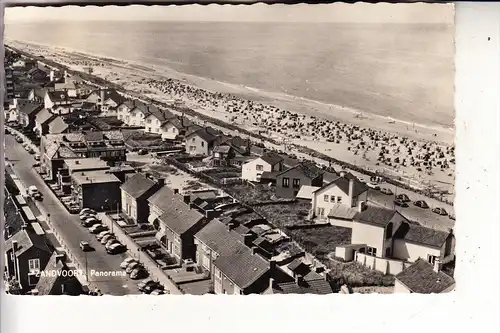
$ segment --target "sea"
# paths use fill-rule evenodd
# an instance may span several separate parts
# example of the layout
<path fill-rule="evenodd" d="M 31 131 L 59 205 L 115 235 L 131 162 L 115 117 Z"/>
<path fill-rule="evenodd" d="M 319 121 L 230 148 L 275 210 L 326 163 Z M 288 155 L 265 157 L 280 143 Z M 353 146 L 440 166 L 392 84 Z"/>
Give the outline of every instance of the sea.
<path fill-rule="evenodd" d="M 173 69 L 179 72 L 270 92 L 283 93 L 324 103 L 334 104 L 400 120 L 433 126 L 452 127 L 454 118 L 453 96 L 454 66 L 454 27 L 440 24 L 367 24 L 345 23 L 275 23 L 113 21 L 50 21 L 35 23 L 11 23 L 5 25 L 5 38 L 58 46 L 117 59 Z"/>

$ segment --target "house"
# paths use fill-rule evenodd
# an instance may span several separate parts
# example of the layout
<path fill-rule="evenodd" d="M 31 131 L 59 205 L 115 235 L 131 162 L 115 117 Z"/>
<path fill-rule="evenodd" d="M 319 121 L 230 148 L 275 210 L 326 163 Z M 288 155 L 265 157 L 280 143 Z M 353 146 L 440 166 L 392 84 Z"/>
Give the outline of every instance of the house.
<path fill-rule="evenodd" d="M 26 100 L 18 100 L 17 102 L 18 118 L 18 122 L 24 127 L 33 129 L 35 126 L 35 118 L 38 113 L 44 108 L 42 104 Z"/>
<path fill-rule="evenodd" d="M 117 177 L 106 170 L 93 171 L 75 172 L 71 173 L 73 189 L 72 194 L 75 201 L 80 204 L 80 209 L 86 208 L 90 208 L 96 211 L 109 211 L 118 212 L 120 208 L 121 193 L 120 188 L 121 182 Z"/>
<path fill-rule="evenodd" d="M 44 103 L 45 99 L 46 92 L 50 90 L 52 88 L 33 88 L 32 90 L 31 88 L 28 98 L 30 100 L 39 103 Z"/>
<path fill-rule="evenodd" d="M 145 118 L 148 114 L 149 116 L 148 106 L 144 103 L 138 100 L 134 100 L 134 105 L 133 107 L 127 115 L 125 115 L 125 119 L 121 119 L 123 122 L 129 126 L 133 126 L 144 127 L 145 125 Z"/>
<path fill-rule="evenodd" d="M 168 119 L 162 124 L 161 129 L 161 135 L 163 140 L 175 140 L 181 138 L 186 134 L 186 130 L 193 125 L 185 116 L 177 116 Z"/>
<path fill-rule="evenodd" d="M 240 242 L 238 242 L 229 254 L 223 254 L 219 256 L 213 261 L 214 269 L 214 290 L 215 294 L 230 294 L 237 295 L 260 294 L 264 292 L 268 287 L 271 276 L 270 273 L 276 263 L 268 261 L 258 254 L 255 249 L 251 249 Z"/>
<path fill-rule="evenodd" d="M 28 71 L 28 77 L 31 81 L 36 82 L 45 82 L 49 81 L 49 73 L 46 71 L 45 71 L 38 67 L 34 67 Z"/>
<path fill-rule="evenodd" d="M 5 121 L 6 123 L 11 122 L 17 122 L 18 120 L 18 113 L 17 109 L 13 108 L 9 108 L 11 109 L 5 109 L 4 116 L 5 114 Z"/>
<path fill-rule="evenodd" d="M 349 208 L 357 207 L 358 202 L 367 202 L 368 187 L 354 176 L 350 173 L 342 173 L 340 176 L 329 183 L 315 190 L 314 190 L 311 203 L 311 211 L 314 217 L 321 219 L 328 219 L 331 210 L 338 207 L 339 205 L 343 205 Z"/>
<path fill-rule="evenodd" d="M 25 293 L 31 290 L 37 285 L 40 271 L 45 268 L 53 252 L 53 248 L 49 247 L 48 243 L 43 232 L 34 229 L 30 226 L 25 226 L 5 242 L 5 264 L 7 276 L 17 281 L 22 292 Z"/>
<path fill-rule="evenodd" d="M 271 280 L 269 289 L 264 294 L 308 294 L 325 295 L 334 293 L 331 285 L 327 280 L 327 274 L 323 276 L 314 271 L 311 270 L 304 275 L 300 274 L 295 274 L 293 281 L 278 282 L 271 278 Z"/>
<path fill-rule="evenodd" d="M 396 275 L 395 280 L 394 293 L 419 293 L 423 294 L 442 293 L 453 291 L 455 287 L 455 282 L 453 278 L 440 270 L 438 260 L 433 265 L 423 259 L 419 259 L 414 263 L 400 273 Z"/>
<path fill-rule="evenodd" d="M 41 296 L 50 295 L 65 295 L 76 296 L 84 293 L 82 285 L 78 280 L 75 275 L 68 271 L 72 269 L 67 266 L 64 259 L 64 254 L 59 254 L 55 251 L 50 258 L 44 270 L 41 271 L 39 280 L 35 287 L 30 294 Z"/>
<path fill-rule="evenodd" d="M 159 179 L 155 182 L 141 173 L 137 173 L 126 180 L 121 186 L 121 202 L 122 212 L 137 223 L 146 223 L 149 215 L 149 206 L 148 199 L 164 185 L 164 179 Z"/>
<path fill-rule="evenodd" d="M 89 158 L 93 157 L 101 159 L 111 166 L 119 164 L 126 159 L 126 149 L 124 142 L 122 131 L 105 131 L 99 132 L 89 132 L 54 134 L 48 134 L 41 139 L 40 151 L 41 161 L 41 169 L 49 174 L 49 179 L 55 179 L 58 169 L 62 168 L 65 159 Z"/>
<path fill-rule="evenodd" d="M 133 100 L 125 100 L 117 106 L 117 118 L 127 124 L 128 124 L 127 116 L 129 118 L 129 114 L 134 107 L 135 107 L 135 104 Z"/>
<path fill-rule="evenodd" d="M 315 186 L 319 187 L 323 185 L 323 171 L 314 164 L 312 163 L 300 163 L 295 166 L 281 172 L 276 175 L 276 196 L 284 198 L 295 198 L 300 189 L 303 185 Z"/>
<path fill-rule="evenodd" d="M 283 167 L 283 158 L 276 154 L 271 153 L 267 153 L 267 154 L 243 164 L 242 169 L 242 179 L 253 182 L 260 182 L 263 172 L 281 172 Z"/>
<path fill-rule="evenodd" d="M 59 134 L 68 132 L 69 128 L 69 126 L 63 119 L 60 115 L 56 115 L 55 117 L 48 122 L 48 133 L 53 134 Z"/>
<path fill-rule="evenodd" d="M 206 224 L 207 218 L 195 209 L 192 209 L 190 205 L 185 203 L 182 196 L 164 185 L 161 189 L 151 196 L 148 200 L 150 207 L 150 214 L 148 220 L 158 230 L 157 237 L 167 250 L 171 254 L 179 260 L 194 259 L 196 252 L 196 247 L 194 243 L 194 235 Z"/>
<path fill-rule="evenodd" d="M 75 83 L 76 97 L 78 98 L 82 98 L 82 99 L 90 95 L 95 88 L 94 86 L 86 84 L 87 83 Z"/>
<path fill-rule="evenodd" d="M 154 106 L 150 106 L 148 109 L 148 113 L 145 117 L 145 131 L 151 133 L 162 134 L 162 125 L 170 119 L 174 119 L 175 115 L 168 110 L 162 110 Z"/>
<path fill-rule="evenodd" d="M 185 142 L 186 152 L 192 155 L 203 155 L 207 156 L 211 155 L 216 141 L 221 134 L 220 132 L 210 127 L 192 126 L 189 131 L 185 136 Z"/>
<path fill-rule="evenodd" d="M 221 135 L 216 139 L 212 153 L 212 164 L 218 166 L 242 165 L 249 157 L 251 145 L 251 141 L 247 139 L 243 139 L 237 136 L 235 137 L 228 137 Z"/>
<path fill-rule="evenodd" d="M 385 273 L 396 274 L 406 268 L 408 263 L 412 263 L 422 258 L 432 264 L 437 260 L 444 264 L 454 260 L 455 239 L 452 231 L 444 231 L 436 230 L 419 225 L 407 219 L 397 211 L 377 206 L 367 206 L 361 201 L 357 212 L 352 220 L 351 246 L 337 247 L 336 255 L 347 261 L 355 260 L 362 264 Z"/>
<path fill-rule="evenodd" d="M 46 91 L 46 93 L 44 99 L 44 107 L 47 109 L 51 109 L 58 106 L 70 107 L 73 102 L 73 99 L 71 98 L 66 90 L 54 90 L 52 91 Z"/>
<path fill-rule="evenodd" d="M 49 133 L 49 129 L 48 125 L 56 116 L 49 110 L 44 108 L 39 112 L 37 114 L 35 118 L 35 131 L 41 136 L 46 134 Z"/>
<path fill-rule="evenodd" d="M 86 102 L 92 103 L 97 105 L 101 116 L 117 116 L 118 112 L 117 110 L 118 106 L 122 104 L 124 100 L 122 96 L 113 89 L 102 88 L 97 90 L 93 90 L 86 98 Z"/>

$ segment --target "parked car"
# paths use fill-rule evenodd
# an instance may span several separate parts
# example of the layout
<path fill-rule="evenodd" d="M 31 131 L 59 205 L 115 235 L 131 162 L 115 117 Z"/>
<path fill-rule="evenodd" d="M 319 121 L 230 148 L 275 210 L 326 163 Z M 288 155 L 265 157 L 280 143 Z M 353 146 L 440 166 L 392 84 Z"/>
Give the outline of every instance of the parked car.
<path fill-rule="evenodd" d="M 137 262 L 131 262 L 126 268 L 125 270 L 127 274 L 130 274 L 134 269 L 139 268 L 144 266 L 141 263 Z"/>
<path fill-rule="evenodd" d="M 142 291 L 143 292 L 147 294 L 150 294 L 152 291 L 157 290 L 162 290 L 165 288 L 159 283 L 156 282 L 146 285 Z"/>
<path fill-rule="evenodd" d="M 429 208 L 428 204 L 423 200 L 417 200 L 419 201 L 415 201 L 414 204 L 415 206 L 425 209 Z"/>
<path fill-rule="evenodd" d="M 108 230 L 104 230 L 97 234 L 96 238 L 99 242 L 104 236 L 112 234 L 110 233 L 112 232 Z"/>
<path fill-rule="evenodd" d="M 33 148 L 30 148 L 26 150 L 29 152 L 27 153 L 31 154 L 35 154 L 35 152 Z"/>
<path fill-rule="evenodd" d="M 120 268 L 125 269 L 129 266 L 128 265 L 132 263 L 133 262 L 138 262 L 135 258 L 130 257 L 126 258 L 120 265 Z"/>
<path fill-rule="evenodd" d="M 101 224 L 94 224 L 93 226 L 89 228 L 89 231 L 93 234 L 97 234 L 103 231 L 108 230 L 108 227 Z"/>
<path fill-rule="evenodd" d="M 449 214 L 447 212 L 445 209 L 439 207 L 435 207 L 437 208 L 432 209 L 432 212 L 436 213 L 436 214 L 444 216 Z"/>
<path fill-rule="evenodd" d="M 134 280 L 141 279 L 148 277 L 149 275 L 148 271 L 142 267 L 141 268 L 135 269 L 130 273 L 130 278 Z"/>
<path fill-rule="evenodd" d="M 126 249 L 126 248 L 123 244 L 119 243 L 115 243 L 110 246 L 106 248 L 106 252 L 109 254 L 117 254 L 125 251 Z"/>
<path fill-rule="evenodd" d="M 163 289 L 157 289 L 153 290 L 150 294 L 151 295 L 162 295 L 166 294 L 165 290 Z"/>
<path fill-rule="evenodd" d="M 114 244 L 121 244 L 116 238 L 113 238 L 109 239 L 105 245 L 105 248 L 107 248 Z"/>
<path fill-rule="evenodd" d="M 371 182 L 365 184 L 370 188 L 375 190 L 379 190 L 381 189 L 379 185 L 375 183 L 369 183 Z"/>
<path fill-rule="evenodd" d="M 145 149 L 141 149 L 138 151 L 138 155 L 145 155 L 149 152 Z"/>
<path fill-rule="evenodd" d="M 138 284 L 138 290 L 141 291 L 145 288 L 144 287 L 150 283 L 156 282 L 151 279 L 152 278 L 148 278 L 142 281 Z M 131 258 L 126 258 L 129 259 L 133 259 Z"/>
<path fill-rule="evenodd" d="M 407 207 L 409 206 L 406 202 L 399 200 L 394 200 L 394 204 L 401 207 Z"/>
<path fill-rule="evenodd" d="M 93 215 L 89 214 L 84 214 L 79 216 L 81 221 L 82 221 L 82 223 L 87 220 L 92 219 L 98 220 L 97 219 L 97 217 Z"/>
<path fill-rule="evenodd" d="M 100 243 L 104 245 L 106 244 L 111 240 L 116 239 L 115 235 L 109 234 L 105 236 L 101 239 Z"/>
<path fill-rule="evenodd" d="M 97 219 L 93 218 L 89 218 L 82 222 L 82 224 L 83 226 L 89 228 L 96 224 L 100 224 L 100 223 Z"/>
<path fill-rule="evenodd" d="M 80 247 L 84 252 L 87 251 L 91 251 L 92 249 L 92 248 L 89 243 L 85 241 L 81 241 L 80 243 Z"/>
<path fill-rule="evenodd" d="M 20 136 L 16 136 L 16 140 L 18 143 L 22 143 L 23 141 L 23 140 Z"/>
<path fill-rule="evenodd" d="M 382 188 L 381 187 L 380 192 L 387 195 L 393 195 L 393 191 L 391 189 L 387 188 Z"/>
<path fill-rule="evenodd" d="M 39 154 L 35 154 L 34 158 L 36 161 L 40 161 L 40 155 Z"/>
<path fill-rule="evenodd" d="M 407 203 L 405 202 L 409 202 L 411 201 L 409 197 L 407 196 L 409 195 L 404 194 L 400 194 L 396 196 L 396 200 L 398 200 Z"/>
<path fill-rule="evenodd" d="M 96 211 L 90 208 L 83 208 L 80 212 L 80 214 L 84 214 L 86 213 L 95 215 L 96 213 Z"/>

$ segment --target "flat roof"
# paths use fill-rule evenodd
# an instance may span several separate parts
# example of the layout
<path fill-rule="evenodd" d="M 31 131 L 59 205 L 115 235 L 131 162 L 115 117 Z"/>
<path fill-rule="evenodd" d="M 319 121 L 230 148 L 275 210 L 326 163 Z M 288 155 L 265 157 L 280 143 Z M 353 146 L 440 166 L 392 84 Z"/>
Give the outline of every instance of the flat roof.
<path fill-rule="evenodd" d="M 45 232 L 39 223 L 35 222 L 31 224 L 34 230 L 37 235 L 44 235 L 45 233 Z"/>
<path fill-rule="evenodd" d="M 104 170 L 99 170 L 95 171 L 91 171 L 74 173 L 72 176 L 73 179 L 77 184 L 82 185 L 86 184 L 113 183 L 115 182 L 120 183 L 120 180 L 116 176 L 111 173 L 109 173 Z"/>
<path fill-rule="evenodd" d="M 66 159 L 65 162 L 68 167 L 69 170 L 75 172 L 73 171 L 88 170 L 98 170 L 96 169 L 106 170 L 110 168 L 106 163 L 106 162 L 102 160 L 99 158 L 83 158 L 79 159 Z"/>

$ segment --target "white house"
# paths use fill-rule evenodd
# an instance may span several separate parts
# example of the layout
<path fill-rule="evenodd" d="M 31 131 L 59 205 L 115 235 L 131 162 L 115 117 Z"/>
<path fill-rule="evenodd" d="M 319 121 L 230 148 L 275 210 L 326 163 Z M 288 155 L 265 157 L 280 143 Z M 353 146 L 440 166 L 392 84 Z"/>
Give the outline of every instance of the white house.
<path fill-rule="evenodd" d="M 44 107 L 47 109 L 51 109 L 57 106 L 67 106 L 71 105 L 73 101 L 69 95 L 67 91 L 61 90 L 56 90 L 54 91 L 46 91 L 44 101 Z"/>
<path fill-rule="evenodd" d="M 103 88 L 93 91 L 87 96 L 86 101 L 98 105 L 100 112 L 100 116 L 106 117 L 109 116 L 118 116 L 118 106 L 122 104 L 124 98 L 113 89 L 101 89 Z"/>
<path fill-rule="evenodd" d="M 321 219 L 328 219 L 332 210 L 336 209 L 339 204 L 340 204 L 349 208 L 356 207 L 360 201 L 366 202 L 367 200 L 368 187 L 363 183 L 359 181 L 356 177 L 349 173 L 342 173 L 340 176 L 329 183 L 312 192 L 311 211 L 314 217 Z"/>
<path fill-rule="evenodd" d="M 242 165 L 242 179 L 253 182 L 259 182 L 261 175 L 265 172 L 277 172 L 282 171 L 283 165 L 283 158 L 276 154 L 269 153 L 248 162 Z"/>
<path fill-rule="evenodd" d="M 124 100 L 117 108 L 117 117 L 120 121 L 121 120 L 126 123 L 126 118 L 129 117 L 131 111 L 135 106 L 135 105 L 134 101 L 130 100 Z"/>
<path fill-rule="evenodd" d="M 184 136 L 187 130 L 192 124 L 186 117 L 182 116 L 174 117 L 167 120 L 162 124 L 161 129 L 161 135 L 163 140 L 174 140 Z"/>
<path fill-rule="evenodd" d="M 149 115 L 148 109 L 147 105 L 141 102 L 136 100 L 132 109 L 129 113 L 129 114 L 124 117 L 126 118 L 121 120 L 126 124 L 130 126 L 145 126 L 145 119 L 147 115 Z"/>

